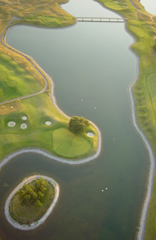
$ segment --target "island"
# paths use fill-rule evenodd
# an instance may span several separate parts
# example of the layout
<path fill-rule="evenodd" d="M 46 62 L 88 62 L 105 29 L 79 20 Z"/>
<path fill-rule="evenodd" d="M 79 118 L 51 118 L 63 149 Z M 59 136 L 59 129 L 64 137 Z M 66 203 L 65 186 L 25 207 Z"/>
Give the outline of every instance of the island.
<path fill-rule="evenodd" d="M 31 152 L 35 151 L 39 153 L 61 162 L 71 164 L 77 164 L 89 161 L 98 157 L 101 149 L 101 137 L 99 129 L 90 120 L 83 130 L 77 134 L 69 127 L 70 117 L 65 114 L 58 108 L 54 94 L 54 85 L 52 80 L 36 62 L 29 56 L 14 49 L 6 43 L 7 32 L 9 28 L 15 25 L 22 24 L 43 27 L 65 27 L 71 25 L 76 24 L 76 18 L 64 11 L 59 5 L 67 2 L 67 0 L 53 0 L 46 2 L 42 0 L 28 1 L 25 2 L 12 0 L 12 4 L 3 3 L 1 7 L 0 44 L 0 55 L 2 62 L 0 69 L 3 74 L 1 75 L 0 106 L 0 115 L 1 113 L 0 126 L 1 135 L 0 142 L 0 153 L 1 167 L 13 158 L 12 157 L 23 152 Z M 134 124 L 146 144 L 148 148 L 151 161 L 149 179 L 147 189 L 147 195 L 142 214 L 140 214 L 141 224 L 138 234 L 138 240 L 144 236 L 145 221 L 146 223 L 145 239 L 153 239 L 156 235 L 155 220 L 156 210 L 155 206 L 156 198 L 156 173 L 154 168 L 155 164 L 156 151 L 155 147 L 156 141 L 156 109 L 155 105 L 156 97 L 156 84 L 155 80 L 156 74 L 155 65 L 156 53 L 155 49 L 156 41 L 156 16 L 148 13 L 141 4 L 139 0 L 96 0 L 100 4 L 122 16 L 125 22 L 125 28 L 133 37 L 135 41 L 131 48 L 138 58 L 139 68 L 138 74 L 133 84 L 130 88 L 130 92 L 133 108 L 132 112 Z M 5 207 L 6 217 L 9 213 L 8 206 Z M 60 146 L 61 143 L 65 143 L 62 149 Z M 9 214 L 8 221 L 12 223 Z M 16 78 L 10 79 L 13 74 Z M 83 146 L 81 152 L 79 145 Z M 16 188 L 12 196 L 16 193 Z M 16 4 L 16 8 L 12 7 Z"/>
<path fill-rule="evenodd" d="M 7 199 L 5 205 L 5 215 L 9 223 L 15 228 L 22 230 L 33 230 L 40 226 L 40 225 L 44 223 L 53 210 L 58 200 L 59 194 L 59 186 L 53 179 L 46 176 L 38 175 L 34 175 L 23 180 L 11 193 Z"/>

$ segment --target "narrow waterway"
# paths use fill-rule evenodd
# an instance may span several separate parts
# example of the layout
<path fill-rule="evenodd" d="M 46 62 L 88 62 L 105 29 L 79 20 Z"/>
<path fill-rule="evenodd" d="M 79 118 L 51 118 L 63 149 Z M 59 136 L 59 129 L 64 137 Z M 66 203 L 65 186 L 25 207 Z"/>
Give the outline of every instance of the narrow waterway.
<path fill-rule="evenodd" d="M 78 166 L 70 166 L 58 163 L 37 154 L 23 154 L 15 158 L 2 169 L 0 181 L 0 205 L 3 206 L 7 197 L 12 190 L 23 178 L 37 173 L 51 177 L 60 184 L 60 196 L 58 204 L 46 223 L 36 230 L 29 232 L 23 232 L 13 229 L 5 219 L 3 207 L 0 208 L 0 235 L 2 239 L 11 240 L 44 240 L 67 240 L 71 239 L 78 240 L 134 240 L 139 226 L 139 220 L 146 191 L 145 185 L 147 179 L 149 160 L 148 154 L 143 142 L 133 126 L 131 118 L 131 109 L 128 89 L 136 74 L 136 58 L 129 49 L 129 45 L 134 41 L 126 32 L 122 23 L 78 23 L 71 27 L 63 29 L 47 29 L 22 26 L 14 27 L 9 33 L 7 41 L 13 47 L 32 56 L 53 79 L 55 86 L 55 94 L 59 107 L 70 116 L 76 115 L 83 116 L 91 120 L 100 128 L 102 135 L 102 151 L 100 157 L 92 162 Z M 81 0 L 81 10 L 88 6 L 87 13 L 90 17 L 96 8 L 92 1 L 86 0 Z M 112 13 L 104 9 L 103 13 L 99 10 L 101 16 L 111 17 Z M 85 12 L 80 12 L 80 16 L 86 16 Z M 104 8 L 94 3 L 101 9 Z"/>

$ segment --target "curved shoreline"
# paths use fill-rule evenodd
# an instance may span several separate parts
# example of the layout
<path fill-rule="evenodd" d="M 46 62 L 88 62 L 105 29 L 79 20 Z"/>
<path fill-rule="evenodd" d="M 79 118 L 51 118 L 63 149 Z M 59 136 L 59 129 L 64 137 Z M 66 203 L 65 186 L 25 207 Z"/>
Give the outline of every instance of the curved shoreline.
<path fill-rule="evenodd" d="M 133 87 L 136 82 L 137 82 L 139 75 L 140 71 L 139 62 L 140 59 L 138 55 L 136 54 L 135 54 L 137 61 L 136 75 L 133 82 L 130 84 L 129 88 L 129 92 L 131 104 L 132 121 L 135 128 L 140 135 L 146 147 L 149 154 L 149 158 L 150 162 L 149 171 L 147 181 L 147 190 L 144 202 L 142 208 L 140 220 L 139 224 L 140 224 L 138 233 L 137 234 L 137 239 L 139 240 L 143 240 L 144 238 L 145 229 L 146 223 L 147 214 L 151 196 L 152 194 L 152 189 L 154 180 L 155 164 L 155 158 L 151 147 L 146 137 L 143 132 L 140 128 L 137 123 L 135 111 L 135 103 L 133 95 Z M 127 29 L 126 24 L 124 24 L 126 32 L 133 38 L 135 44 L 136 40 L 129 30 Z"/>
<path fill-rule="evenodd" d="M 148 207 L 150 200 L 150 199 L 152 192 L 153 180 L 155 165 L 155 159 L 153 154 L 152 149 L 146 138 L 144 134 L 137 124 L 136 120 L 135 111 L 135 106 L 133 94 L 133 89 L 132 91 L 133 86 L 137 80 L 138 78 L 139 71 L 137 71 L 137 76 L 136 76 L 134 81 L 133 82 L 129 87 L 129 92 L 131 101 L 132 111 L 132 116 L 133 124 L 136 129 L 140 135 L 144 142 L 146 146 L 149 153 L 150 161 L 149 173 L 148 180 L 147 188 L 147 192 L 143 206 L 140 224 L 140 229 L 137 236 L 138 240 L 142 240 L 144 235 L 146 219 Z M 76 160 L 72 162 L 72 160 L 69 160 L 62 158 L 57 157 L 54 159 L 55 155 L 53 156 L 49 153 L 43 150 L 37 149 L 23 149 L 13 153 L 14 154 L 15 153 L 15 155 L 13 157 L 22 153 L 24 153 L 20 151 L 29 152 L 34 152 L 48 156 L 48 157 L 60 162 L 67 163 L 67 164 L 79 164 L 87 162 L 86 160 Z M 53 93 L 54 91 L 53 80 L 51 84 L 51 89 L 50 96 L 53 103 L 58 110 L 67 117 L 69 118 L 68 116 L 61 111 L 58 107 L 56 103 L 56 100 Z M 128 33 L 129 34 L 132 36 L 130 32 L 126 30 Z M 76 163 L 76 161 L 77 161 L 80 163 Z M 0 169 L 1 167 L 1 162 L 0 164 Z M 11 155 L 12 155 L 11 153 L 8 157 Z M 5 159 L 6 158 L 2 159 L 5 160 Z M 4 162 L 3 166 L 5 164 Z M 95 158 L 91 159 L 92 160 Z"/>
<path fill-rule="evenodd" d="M 132 110 L 132 118 L 134 126 L 140 135 L 144 142 L 149 154 L 149 158 L 150 162 L 149 170 L 147 182 L 147 191 L 143 205 L 142 210 L 140 222 L 139 233 L 138 231 L 137 238 L 139 240 L 143 240 L 144 238 L 145 229 L 147 214 L 150 201 L 150 200 L 152 193 L 152 189 L 154 180 L 155 164 L 155 158 L 151 147 L 146 137 L 143 132 L 139 127 L 137 124 L 135 112 L 135 105 L 133 95 L 133 89 L 132 91 L 133 86 L 138 78 L 136 78 L 136 79 L 132 84 L 129 89 L 130 96 L 131 100 Z"/>
<path fill-rule="evenodd" d="M 58 200 L 60 189 L 59 190 L 59 185 L 51 178 L 41 175 L 34 175 L 21 182 L 11 193 L 7 199 L 5 204 L 4 211 L 7 221 L 15 228 L 21 230 L 26 230 L 24 231 L 32 230 L 36 229 L 38 227 L 45 222 L 45 221 L 51 213 L 56 205 L 56 204 Z M 12 218 L 9 212 L 9 205 L 11 200 L 14 195 L 25 183 L 29 183 L 36 179 L 40 178 L 40 177 L 44 178 L 47 181 L 53 185 L 55 189 L 55 196 L 52 203 L 51 204 L 47 211 L 39 220 L 28 225 L 26 224 L 20 225 L 22 224 L 20 224 Z"/>
<path fill-rule="evenodd" d="M 84 158 L 81 158 L 81 160 L 72 160 L 56 156 L 56 155 L 45 150 L 35 148 L 31 148 L 23 149 L 16 151 L 10 154 L 1 160 L 0 165 L 0 169 L 8 162 L 14 157 L 20 154 L 27 152 L 31 152 L 38 153 L 60 162 L 63 163 L 74 165 L 78 164 L 82 164 L 90 161 L 95 159 L 100 155 L 101 149 L 102 140 L 101 139 L 101 133 L 98 127 L 91 121 L 89 121 L 96 129 L 98 133 L 98 144 L 96 152 L 92 155 Z M 15 19 L 13 18 L 7 25 L 2 32 L 2 35 L 1 33 L 0 37 L 2 37 L 5 30 L 6 30 L 6 32 L 3 39 L 4 43 L 1 41 L 2 44 L 7 48 L 19 54 L 29 61 L 32 65 L 34 67 L 35 67 L 42 76 L 44 79 L 46 83 L 46 87 L 45 85 L 44 90 L 46 89 L 47 85 L 47 79 L 49 80 L 50 84 L 50 98 L 52 103 L 59 112 L 67 118 L 69 119 L 70 117 L 63 112 L 57 105 L 56 99 L 54 95 L 54 83 L 52 79 L 37 63 L 32 57 L 17 50 L 13 48 L 6 42 L 7 34 L 9 30 L 9 24 Z M 23 97 L 17 99 L 23 99 L 32 96 L 25 96 Z M 43 92 L 43 90 L 38 93 L 33 94 L 33 96 L 34 96 Z M 5 102 L 1 103 L 0 104 L 4 104 Z M 13 26 L 10 27 L 13 28 Z M 9 100 L 12 101 L 14 100 Z"/>

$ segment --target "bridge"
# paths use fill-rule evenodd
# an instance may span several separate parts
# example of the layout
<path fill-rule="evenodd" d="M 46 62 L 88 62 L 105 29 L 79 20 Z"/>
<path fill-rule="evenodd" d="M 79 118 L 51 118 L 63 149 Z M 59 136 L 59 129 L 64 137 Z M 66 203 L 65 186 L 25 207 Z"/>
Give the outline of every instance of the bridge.
<path fill-rule="evenodd" d="M 122 23 L 127 19 L 119 18 L 111 18 L 97 17 L 77 17 L 77 21 L 80 22 L 101 22 L 116 23 Z"/>

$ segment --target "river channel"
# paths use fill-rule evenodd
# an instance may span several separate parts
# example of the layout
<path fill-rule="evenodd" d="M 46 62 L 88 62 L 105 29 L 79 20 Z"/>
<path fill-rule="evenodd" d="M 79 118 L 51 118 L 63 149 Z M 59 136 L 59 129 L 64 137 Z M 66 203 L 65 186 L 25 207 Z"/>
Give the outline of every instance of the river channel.
<path fill-rule="evenodd" d="M 136 75 L 137 63 L 136 56 L 130 51 L 129 47 L 134 41 L 125 30 L 123 23 L 78 23 L 73 26 L 62 29 L 47 29 L 24 26 L 16 26 L 9 31 L 7 42 L 15 48 L 32 56 L 53 79 L 55 86 L 55 96 L 59 107 L 70 116 L 76 115 L 86 117 L 95 123 L 101 131 L 102 137 L 102 150 L 100 156 L 94 161 L 77 166 L 70 166 L 59 163 L 41 155 L 29 153 L 20 155 L 11 160 L 1 171 L 0 186 L 0 237 L 4 240 L 71 240 L 134 240 L 139 226 L 139 220 L 146 191 L 146 187 L 149 165 L 149 157 L 144 143 L 132 123 L 130 98 L 128 90 Z M 5 219 L 3 206 L 9 194 L 24 178 L 37 173 L 53 178 L 60 186 L 60 195 L 58 203 L 53 213 L 43 225 L 34 231 L 26 232 L 14 229 Z M 103 8 L 90 0 L 75 0 L 75 4 L 79 2 L 83 11 L 75 14 L 85 16 L 85 6 L 87 14 L 91 16 L 96 11 L 94 16 L 113 17 L 119 16 Z"/>

